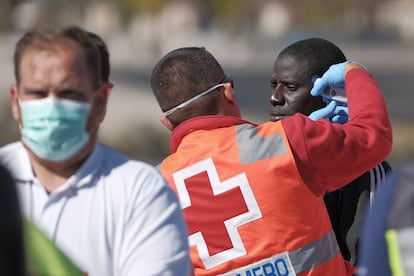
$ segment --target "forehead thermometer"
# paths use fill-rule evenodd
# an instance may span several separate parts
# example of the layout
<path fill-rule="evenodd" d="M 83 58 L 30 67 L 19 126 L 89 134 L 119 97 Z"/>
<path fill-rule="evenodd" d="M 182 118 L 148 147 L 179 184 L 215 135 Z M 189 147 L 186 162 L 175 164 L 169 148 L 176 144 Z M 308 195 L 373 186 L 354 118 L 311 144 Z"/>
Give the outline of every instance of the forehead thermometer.
<path fill-rule="evenodd" d="M 345 89 L 342 87 L 327 87 L 320 96 L 321 96 L 328 99 L 337 101 L 343 103 L 347 104 L 347 99 Z M 313 77 L 314 83 L 314 84 L 321 79 L 317 77 L 315 77 L 314 79 Z"/>

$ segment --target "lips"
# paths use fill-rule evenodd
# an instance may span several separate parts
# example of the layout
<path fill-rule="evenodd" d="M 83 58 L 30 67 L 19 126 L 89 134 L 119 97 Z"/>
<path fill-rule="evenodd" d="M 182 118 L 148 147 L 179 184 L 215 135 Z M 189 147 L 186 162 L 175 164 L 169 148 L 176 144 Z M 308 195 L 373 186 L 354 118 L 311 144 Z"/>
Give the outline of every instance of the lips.
<path fill-rule="evenodd" d="M 277 113 L 270 113 L 270 120 L 273 121 L 277 121 L 282 119 L 286 116 L 285 115 Z"/>

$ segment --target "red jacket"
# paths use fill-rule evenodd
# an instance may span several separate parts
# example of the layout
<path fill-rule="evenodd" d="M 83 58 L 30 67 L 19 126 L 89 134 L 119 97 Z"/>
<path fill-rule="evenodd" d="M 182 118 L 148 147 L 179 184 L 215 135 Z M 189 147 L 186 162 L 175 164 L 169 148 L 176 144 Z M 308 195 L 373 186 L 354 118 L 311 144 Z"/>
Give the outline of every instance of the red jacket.
<path fill-rule="evenodd" d="M 331 124 L 323 120 L 315 122 L 300 114 L 279 121 L 256 125 L 233 117 L 219 116 L 208 116 L 188 120 L 175 129 L 171 137 L 172 154 L 163 161 L 160 168 L 163 175 L 175 190 L 180 200 L 188 226 L 191 255 L 196 275 L 215 275 L 228 273 L 235 275 L 351 275 L 353 271 L 344 261 L 339 251 L 322 197 L 326 190 L 338 189 L 384 159 L 391 150 L 391 129 L 384 102 L 376 85 L 368 73 L 362 70 L 351 70 L 346 77 L 350 116 L 349 123 L 343 126 Z"/>

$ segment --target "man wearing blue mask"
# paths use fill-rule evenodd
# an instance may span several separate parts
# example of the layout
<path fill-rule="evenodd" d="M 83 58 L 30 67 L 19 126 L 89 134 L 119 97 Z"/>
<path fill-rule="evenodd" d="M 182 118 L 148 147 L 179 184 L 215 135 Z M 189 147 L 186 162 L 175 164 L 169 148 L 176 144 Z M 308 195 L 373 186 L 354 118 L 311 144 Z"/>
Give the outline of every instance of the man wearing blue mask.
<path fill-rule="evenodd" d="M 132 160 L 97 142 L 99 127 L 104 118 L 109 94 L 102 79 L 99 50 L 87 32 L 75 26 L 61 29 L 38 29 L 27 32 L 17 43 L 14 58 L 16 84 L 12 86 L 10 91 L 12 111 L 21 131 L 21 141 L 9 144 L 0 149 L 0 161 L 9 169 L 15 180 L 24 216 L 42 230 L 54 242 L 88 275 L 188 275 L 190 270 L 188 250 L 187 232 L 177 198 L 164 180 L 152 166 Z"/>

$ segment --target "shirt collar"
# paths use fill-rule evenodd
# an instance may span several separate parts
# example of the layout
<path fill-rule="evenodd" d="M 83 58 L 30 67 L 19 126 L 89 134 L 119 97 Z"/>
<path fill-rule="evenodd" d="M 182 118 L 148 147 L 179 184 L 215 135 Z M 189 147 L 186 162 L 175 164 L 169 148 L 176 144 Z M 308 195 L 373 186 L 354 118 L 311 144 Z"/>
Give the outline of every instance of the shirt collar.
<path fill-rule="evenodd" d="M 34 177 L 29 157 L 27 151 L 21 142 L 17 142 L 21 144 L 17 147 L 17 148 L 16 152 L 11 157 L 8 161 L 8 162 L 7 166 L 10 171 L 10 172 L 16 180 L 23 182 L 27 182 L 31 181 Z"/>
<path fill-rule="evenodd" d="M 99 171 L 101 165 L 102 159 L 103 154 L 102 149 L 98 143 L 94 148 L 90 155 L 83 164 L 66 182 L 63 186 L 66 188 L 70 186 L 71 187 L 80 187 L 84 185 L 89 183 L 95 172 Z M 33 181 L 35 177 L 31 166 L 29 157 L 27 151 L 21 142 L 21 147 L 18 147 L 17 151 L 13 158 L 9 162 L 8 167 L 11 173 L 15 179 L 19 182 L 29 182 Z M 56 190 L 61 190 L 60 188 Z"/>
<path fill-rule="evenodd" d="M 98 143 L 94 148 L 92 152 L 86 160 L 78 170 L 66 181 L 70 183 L 69 185 L 73 187 L 75 186 L 79 188 L 91 182 L 91 179 L 94 177 L 95 173 L 99 171 L 101 167 L 103 158 L 103 154 L 102 149 Z"/>
<path fill-rule="evenodd" d="M 227 127 L 246 123 L 251 124 L 253 123 L 241 119 L 241 118 L 229 116 L 219 115 L 211 115 L 209 116 L 202 116 L 190 119 L 182 123 L 175 128 L 172 133 L 170 139 L 170 144 L 171 152 L 174 153 L 177 149 L 183 138 L 188 134 L 194 131 L 199 130 L 211 130 L 223 127 Z"/>

